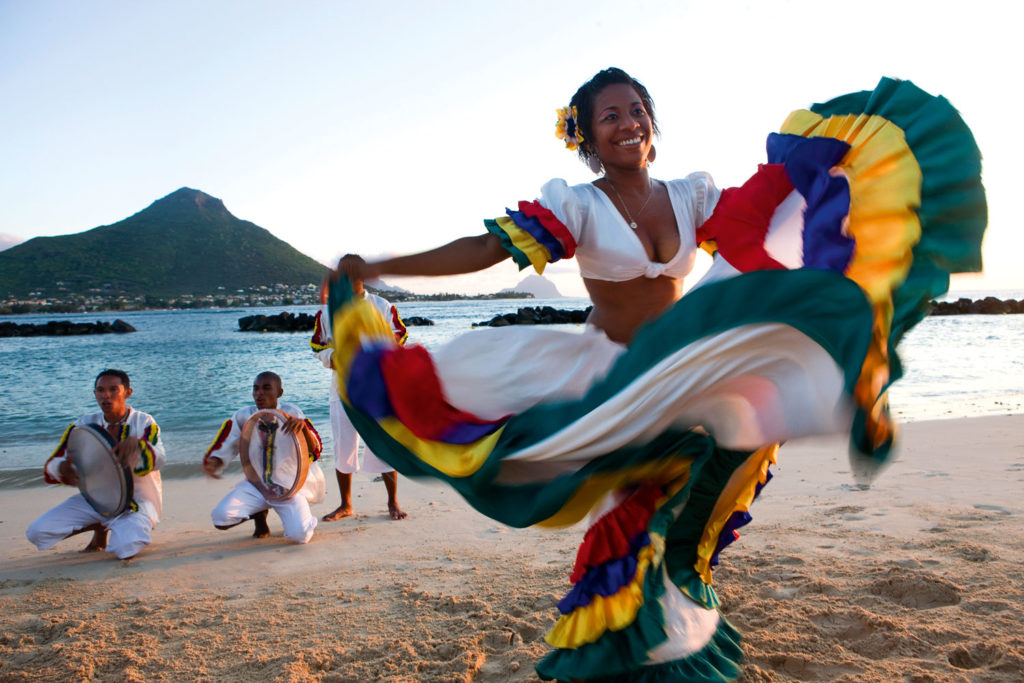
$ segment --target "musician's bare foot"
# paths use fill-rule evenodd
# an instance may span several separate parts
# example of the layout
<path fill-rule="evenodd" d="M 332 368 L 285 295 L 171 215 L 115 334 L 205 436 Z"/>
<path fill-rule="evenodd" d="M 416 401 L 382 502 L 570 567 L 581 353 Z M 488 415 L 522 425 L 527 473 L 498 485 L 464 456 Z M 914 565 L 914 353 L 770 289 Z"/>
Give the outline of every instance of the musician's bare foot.
<path fill-rule="evenodd" d="M 338 507 L 333 511 L 323 516 L 322 520 L 326 522 L 331 522 L 339 520 L 343 518 L 352 516 L 354 514 L 353 509 L 350 505 L 346 506 L 344 505 Z"/>
<path fill-rule="evenodd" d="M 254 522 L 255 528 L 253 534 L 253 538 L 264 538 L 269 537 L 270 533 L 269 527 L 267 523 L 268 510 L 265 510 L 254 514 L 250 517 Z"/>
<path fill-rule="evenodd" d="M 102 526 L 96 525 L 98 527 L 93 530 L 93 536 L 88 545 L 78 552 L 85 553 L 99 552 L 105 550 L 108 539 L 108 530 Z"/>
<path fill-rule="evenodd" d="M 397 503 L 389 503 L 388 508 L 391 520 L 395 520 L 394 521 L 406 519 L 409 515 L 400 509 Z"/>

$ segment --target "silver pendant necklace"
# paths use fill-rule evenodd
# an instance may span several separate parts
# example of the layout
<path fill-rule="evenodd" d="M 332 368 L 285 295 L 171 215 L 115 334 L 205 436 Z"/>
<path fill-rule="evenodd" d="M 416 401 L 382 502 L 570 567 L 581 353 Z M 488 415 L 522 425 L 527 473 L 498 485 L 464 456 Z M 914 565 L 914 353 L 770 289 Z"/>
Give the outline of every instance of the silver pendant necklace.
<path fill-rule="evenodd" d="M 635 231 L 638 229 L 637 222 L 633 218 L 626 204 L 613 181 L 607 176 L 605 176 L 619 200 L 626 213 L 629 227 Z M 649 179 L 649 191 L 646 199 L 638 212 L 637 217 L 641 216 L 653 195 L 653 186 Z"/>

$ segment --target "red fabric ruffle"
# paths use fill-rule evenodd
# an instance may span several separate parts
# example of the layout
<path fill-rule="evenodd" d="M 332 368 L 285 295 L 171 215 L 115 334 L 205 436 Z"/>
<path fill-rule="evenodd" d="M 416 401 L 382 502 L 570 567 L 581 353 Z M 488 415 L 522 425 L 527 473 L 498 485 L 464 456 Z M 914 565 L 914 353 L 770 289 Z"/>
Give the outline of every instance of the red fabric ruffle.
<path fill-rule="evenodd" d="M 578 551 L 570 581 L 575 584 L 583 577 L 588 570 L 608 561 L 623 557 L 629 554 L 632 541 L 638 533 L 645 531 L 663 493 L 660 486 L 653 484 L 646 484 L 641 486 L 620 504 L 599 519 L 586 533 Z"/>
<path fill-rule="evenodd" d="M 756 173 L 741 186 L 724 190 L 711 217 L 697 229 L 696 238 L 697 243 L 714 240 L 719 253 L 732 265 L 742 272 L 766 269 L 785 269 L 784 265 L 770 257 L 763 246 L 770 222 L 778 206 L 794 189 L 782 164 L 760 164 Z"/>
<path fill-rule="evenodd" d="M 433 361 L 427 349 L 419 345 L 407 347 L 398 347 L 380 355 L 379 367 L 387 390 L 387 394 L 395 417 L 419 438 L 438 441 L 442 441 L 454 424 L 464 423 L 477 424 L 491 424 L 491 422 L 456 408 L 449 403 L 444 395 Z"/>
<path fill-rule="evenodd" d="M 570 232 L 552 212 L 538 202 L 520 201 L 518 205 L 519 211 L 529 217 L 537 218 L 543 226 L 562 245 L 564 253 L 563 258 L 573 258 L 575 251 L 576 243 Z"/>

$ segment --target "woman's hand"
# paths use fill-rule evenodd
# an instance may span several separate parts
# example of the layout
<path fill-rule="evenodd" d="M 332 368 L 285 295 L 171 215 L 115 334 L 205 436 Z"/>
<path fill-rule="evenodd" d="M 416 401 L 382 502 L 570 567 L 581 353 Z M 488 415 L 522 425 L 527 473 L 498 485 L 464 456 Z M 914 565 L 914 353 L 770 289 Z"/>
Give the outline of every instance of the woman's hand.
<path fill-rule="evenodd" d="M 381 273 L 378 264 L 369 264 L 360 256 L 353 254 L 347 254 L 339 260 L 335 273 L 335 278 L 338 275 L 346 275 L 352 282 L 361 282 L 365 280 L 370 280 L 377 279 Z"/>

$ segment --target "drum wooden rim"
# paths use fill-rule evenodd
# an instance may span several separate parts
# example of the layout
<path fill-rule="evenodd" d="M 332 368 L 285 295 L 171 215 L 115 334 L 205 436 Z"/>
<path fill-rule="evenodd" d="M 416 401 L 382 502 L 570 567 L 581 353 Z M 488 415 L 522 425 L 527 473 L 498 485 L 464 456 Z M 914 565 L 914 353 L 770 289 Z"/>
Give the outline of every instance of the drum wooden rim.
<path fill-rule="evenodd" d="M 248 481 L 259 490 L 266 499 L 273 502 L 286 500 L 294 496 L 304 485 L 308 472 L 309 465 L 308 448 L 302 430 L 293 434 L 281 433 L 285 437 L 293 440 L 297 461 L 295 481 L 287 488 L 277 491 L 269 488 L 258 473 L 249 456 L 249 448 L 253 431 L 261 420 L 271 417 L 278 423 L 286 422 L 289 416 L 278 409 L 262 409 L 253 414 L 246 422 L 241 431 L 238 449 L 243 471 Z"/>
<path fill-rule="evenodd" d="M 117 443 L 100 425 L 86 424 L 74 426 L 69 437 L 67 447 L 68 456 L 79 473 L 78 487 L 81 494 L 97 513 L 108 519 L 116 517 L 129 508 L 133 495 L 133 476 L 131 470 L 119 461 L 113 450 Z M 110 472 L 109 479 L 99 483 L 103 487 L 112 486 L 118 488 L 119 494 L 114 496 L 115 504 L 100 498 L 100 493 L 91 485 L 96 482 L 86 474 L 96 469 L 91 464 L 84 462 L 85 454 L 79 447 L 92 449 L 89 458 L 106 457 L 110 459 L 112 466 L 104 467 L 104 471 Z"/>

